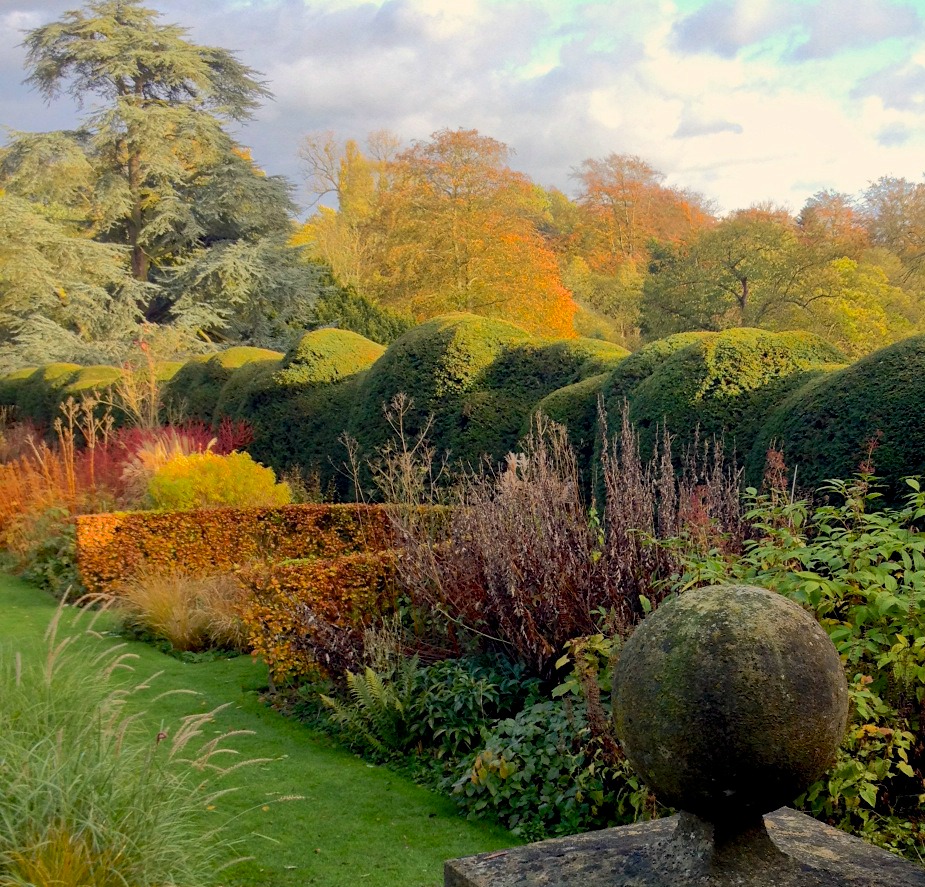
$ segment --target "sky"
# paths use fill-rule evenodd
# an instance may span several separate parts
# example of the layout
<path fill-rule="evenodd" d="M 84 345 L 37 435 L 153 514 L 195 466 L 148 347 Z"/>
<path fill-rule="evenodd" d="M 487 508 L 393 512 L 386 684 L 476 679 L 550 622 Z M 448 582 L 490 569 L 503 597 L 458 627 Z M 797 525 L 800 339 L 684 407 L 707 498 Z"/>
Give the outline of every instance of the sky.
<path fill-rule="evenodd" d="M 575 169 L 585 160 L 615 153 L 637 155 L 665 174 L 667 184 L 701 192 L 724 212 L 766 201 L 798 211 L 809 196 L 825 188 L 856 194 L 882 175 L 921 180 L 925 171 L 925 0 L 393 0 L 147 0 L 169 22 L 188 27 L 191 40 L 235 50 L 240 60 L 261 72 L 274 96 L 237 135 L 267 172 L 289 176 L 305 205 L 298 149 L 305 134 L 329 131 L 361 142 L 369 132 L 387 128 L 409 143 L 444 128 L 473 128 L 512 147 L 512 165 L 542 185 L 576 193 Z M 51 130 L 75 125 L 76 112 L 66 97 L 50 105 L 24 84 L 23 32 L 80 5 L 76 0 L 0 0 L 0 124 L 15 130 Z"/>

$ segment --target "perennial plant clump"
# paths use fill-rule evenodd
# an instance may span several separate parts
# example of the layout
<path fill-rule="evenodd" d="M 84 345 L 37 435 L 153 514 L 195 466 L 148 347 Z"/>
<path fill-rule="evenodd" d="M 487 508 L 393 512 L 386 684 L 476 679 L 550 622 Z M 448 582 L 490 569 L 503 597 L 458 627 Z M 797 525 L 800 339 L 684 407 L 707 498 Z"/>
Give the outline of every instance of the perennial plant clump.
<path fill-rule="evenodd" d="M 207 775 L 225 770 L 218 762 L 230 751 L 205 728 L 214 721 L 215 712 L 191 715 L 173 729 L 152 727 L 150 720 L 131 713 L 130 704 L 147 686 L 120 679 L 130 659 L 118 648 L 74 634 L 63 638 L 56 631 L 64 609 L 60 609 L 49 630 L 45 659 L 34 651 L 13 655 L 7 647 L 0 656 L 0 759 L 5 789 L 0 794 L 0 883 L 6 887 L 37 884 L 61 887 L 161 887 L 165 884 L 206 885 L 232 858 L 232 849 L 217 829 L 205 829 L 201 816 L 214 795 Z"/>

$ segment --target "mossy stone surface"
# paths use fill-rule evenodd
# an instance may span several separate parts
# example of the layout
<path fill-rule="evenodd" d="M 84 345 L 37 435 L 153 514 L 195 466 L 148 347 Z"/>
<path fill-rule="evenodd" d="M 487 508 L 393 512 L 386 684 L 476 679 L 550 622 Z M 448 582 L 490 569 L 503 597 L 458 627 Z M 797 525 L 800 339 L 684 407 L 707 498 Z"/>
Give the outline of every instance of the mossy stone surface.
<path fill-rule="evenodd" d="M 829 767 L 845 732 L 848 706 L 847 685 L 840 659 L 827 635 L 810 614 L 785 597 L 753 586 L 715 586 L 686 593 L 666 603 L 640 624 L 623 649 L 612 681 L 616 730 L 631 765 L 662 802 L 714 821 L 759 815 L 791 802 Z"/>

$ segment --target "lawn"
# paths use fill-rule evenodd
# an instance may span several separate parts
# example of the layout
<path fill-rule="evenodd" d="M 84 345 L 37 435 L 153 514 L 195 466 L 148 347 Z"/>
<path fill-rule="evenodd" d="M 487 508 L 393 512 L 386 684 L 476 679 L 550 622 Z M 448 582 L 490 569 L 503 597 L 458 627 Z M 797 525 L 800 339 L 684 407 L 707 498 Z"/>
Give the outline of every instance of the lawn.
<path fill-rule="evenodd" d="M 223 871 L 216 881 L 224 887 L 282 887 L 312 885 L 319 887 L 435 887 L 441 883 L 444 859 L 498 849 L 518 842 L 505 830 L 462 819 L 451 802 L 384 768 L 372 766 L 333 744 L 330 740 L 267 708 L 258 697 L 258 690 L 266 685 L 266 668 L 247 657 L 188 664 L 161 653 L 146 644 L 132 641 L 126 647 L 135 656 L 133 681 L 156 674 L 148 698 L 171 689 L 195 690 L 195 694 L 169 695 L 146 708 L 146 725 L 153 735 L 176 724 L 182 716 L 231 704 L 216 717 L 215 733 L 238 730 L 253 732 L 227 741 L 246 758 L 269 758 L 268 762 L 240 769 L 224 779 L 240 789 L 217 800 L 208 816 L 231 820 L 228 835 L 241 839 L 241 853 L 254 857 Z M 18 580 L 0 575 L 0 645 L 31 657 L 44 655 L 42 637 L 57 604 L 50 596 Z"/>

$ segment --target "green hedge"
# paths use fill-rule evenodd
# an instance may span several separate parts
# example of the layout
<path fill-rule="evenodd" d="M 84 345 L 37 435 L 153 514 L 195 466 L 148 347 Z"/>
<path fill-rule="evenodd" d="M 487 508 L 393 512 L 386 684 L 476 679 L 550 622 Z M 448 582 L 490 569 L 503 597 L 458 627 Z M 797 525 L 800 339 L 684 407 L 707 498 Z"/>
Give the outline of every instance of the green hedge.
<path fill-rule="evenodd" d="M 185 418 L 198 420 L 212 424 L 216 417 L 216 408 L 221 391 L 235 370 L 252 363 L 277 361 L 283 357 L 279 352 L 239 345 L 214 354 L 199 355 L 186 362 L 165 385 L 164 402 L 168 413 L 179 413 Z"/>
<path fill-rule="evenodd" d="M 385 351 L 384 347 L 350 331 L 337 329 L 322 329 L 305 334 L 280 361 L 242 366 L 230 376 L 219 397 L 218 415 L 244 419 L 253 426 L 255 438 L 248 449 L 255 459 L 282 471 L 296 466 L 306 474 L 317 473 L 323 490 L 333 484 L 346 494 L 348 484 L 337 468 L 345 461 L 346 451 L 337 439 L 348 427 L 359 383 L 364 373 Z"/>
<path fill-rule="evenodd" d="M 576 452 L 580 471 L 589 490 L 595 467 L 595 452 L 599 450 L 598 401 L 611 374 L 604 372 L 556 390 L 541 399 L 532 414 L 541 413 L 567 428 L 569 439 Z M 522 428 L 522 434 L 529 430 L 529 423 Z"/>
<path fill-rule="evenodd" d="M 747 455 L 761 426 L 771 412 L 792 390 L 802 373 L 827 364 L 842 362 L 846 359 L 838 349 L 819 337 L 806 333 L 775 333 L 754 329 L 732 329 L 701 338 L 674 352 L 632 390 L 630 397 L 630 417 L 639 430 L 641 446 L 644 454 L 650 453 L 658 428 L 666 426 L 675 438 L 676 454 L 693 441 L 698 430 L 701 438 L 724 435 L 726 452 Z"/>
<path fill-rule="evenodd" d="M 67 387 L 81 369 L 80 365 L 69 363 L 53 363 L 31 370 L 22 370 L 5 377 L 0 388 L 0 401 L 3 405 L 16 407 L 17 418 L 30 420 L 43 427 L 50 427 L 60 414 L 60 405 L 67 397 L 65 392 Z"/>
<path fill-rule="evenodd" d="M 467 314 L 451 314 L 431 320 L 416 327 L 394 342 L 364 378 L 353 415 L 352 432 L 366 454 L 373 454 L 394 437 L 383 417 L 383 407 L 402 391 L 411 399 L 412 408 L 404 420 L 407 434 L 415 435 L 432 415 L 431 441 L 440 453 L 449 453 L 454 464 L 477 465 L 485 455 L 497 459 L 514 448 L 535 405 L 550 392 L 616 365 L 628 353 L 619 346 L 590 339 L 547 341 L 533 339 L 524 330 L 505 322 Z"/>
<path fill-rule="evenodd" d="M 851 365 L 812 379 L 783 402 L 768 418 L 754 444 L 748 462 L 749 476 L 753 479 L 760 476 L 767 448 L 773 441 L 782 446 L 786 463 L 797 470 L 797 484 L 811 490 L 827 479 L 850 477 L 866 458 L 871 442 L 876 443 L 873 455 L 874 471 L 889 483 L 888 494 L 894 496 L 903 492 L 898 482 L 903 476 L 925 473 L 925 336 L 916 336 L 878 351 Z"/>

